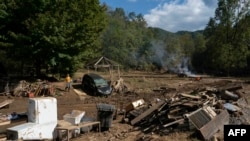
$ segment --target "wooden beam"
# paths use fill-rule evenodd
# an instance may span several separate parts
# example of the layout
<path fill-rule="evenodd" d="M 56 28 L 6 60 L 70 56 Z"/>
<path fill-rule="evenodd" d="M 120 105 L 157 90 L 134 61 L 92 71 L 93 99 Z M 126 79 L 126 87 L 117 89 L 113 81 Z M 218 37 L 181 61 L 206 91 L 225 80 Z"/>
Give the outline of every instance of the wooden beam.
<path fill-rule="evenodd" d="M 181 93 L 180 95 L 184 97 L 186 97 L 194 99 L 202 99 L 200 98 L 202 97 L 193 95 Z"/>
<path fill-rule="evenodd" d="M 2 108 L 12 103 L 14 100 L 6 100 L 0 103 L 0 108 Z"/>
<path fill-rule="evenodd" d="M 11 123 L 11 121 L 9 120 L 4 120 L 6 121 L 0 120 L 0 126 L 6 125 Z"/>
<path fill-rule="evenodd" d="M 184 119 L 180 119 L 175 121 L 174 121 L 167 124 L 163 125 L 163 127 L 167 127 L 173 125 L 177 123 L 180 123 L 184 121 Z"/>
<path fill-rule="evenodd" d="M 131 121 L 131 125 L 134 125 L 144 118 L 146 117 L 159 108 L 166 102 L 164 101 L 159 101 L 157 104 L 151 107 L 140 115 L 135 118 Z"/>

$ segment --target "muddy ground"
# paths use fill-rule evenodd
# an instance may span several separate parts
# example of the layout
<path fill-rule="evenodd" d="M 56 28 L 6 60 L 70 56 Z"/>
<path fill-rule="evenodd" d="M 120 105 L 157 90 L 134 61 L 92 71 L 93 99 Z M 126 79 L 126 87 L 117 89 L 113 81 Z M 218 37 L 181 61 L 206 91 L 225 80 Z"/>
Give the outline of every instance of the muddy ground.
<path fill-rule="evenodd" d="M 180 78 L 174 75 L 166 75 L 162 74 L 158 75 L 154 74 L 132 75 L 126 75 L 121 76 L 124 80 L 129 88 L 129 92 L 121 94 L 114 93 L 107 98 L 103 97 L 96 97 L 88 95 L 82 92 L 79 82 L 73 82 L 73 89 L 69 92 L 65 92 L 64 89 L 65 84 L 63 81 L 55 82 L 50 83 L 55 86 L 56 90 L 56 94 L 52 96 L 57 97 L 58 109 L 58 120 L 63 119 L 63 115 L 70 113 L 73 110 L 80 110 L 86 112 L 85 116 L 93 118 L 97 118 L 97 111 L 96 104 L 101 103 L 105 103 L 115 105 L 118 112 L 117 118 L 112 121 L 112 125 L 108 131 L 99 132 L 93 131 L 86 133 L 80 134 L 78 137 L 70 139 L 73 141 L 81 141 L 85 140 L 92 141 L 121 141 L 119 140 L 128 141 L 166 141 L 164 140 L 173 141 L 183 141 L 200 140 L 199 136 L 192 131 L 177 131 L 170 133 L 166 135 L 159 135 L 154 133 L 146 134 L 134 127 L 129 124 L 121 122 L 123 117 L 122 112 L 126 105 L 130 104 L 133 101 L 143 98 L 147 102 L 151 102 L 157 99 L 165 99 L 169 95 L 177 93 L 188 93 L 196 89 L 202 88 L 207 86 L 216 88 L 228 85 L 240 85 L 244 88 L 240 90 L 248 100 L 250 96 L 250 84 L 246 78 L 219 78 L 207 76 L 202 77 L 202 79 L 198 81 L 191 78 Z M 7 108 L 0 109 L 0 113 L 4 114 L 8 114 L 14 112 L 18 113 L 27 111 L 27 105 L 28 97 L 1 96 L 1 101 L 8 99 L 14 99 L 14 102 Z M 164 94 L 158 91 L 159 87 L 163 87 L 174 88 L 175 90 Z M 78 75 L 73 79 L 79 79 Z"/>

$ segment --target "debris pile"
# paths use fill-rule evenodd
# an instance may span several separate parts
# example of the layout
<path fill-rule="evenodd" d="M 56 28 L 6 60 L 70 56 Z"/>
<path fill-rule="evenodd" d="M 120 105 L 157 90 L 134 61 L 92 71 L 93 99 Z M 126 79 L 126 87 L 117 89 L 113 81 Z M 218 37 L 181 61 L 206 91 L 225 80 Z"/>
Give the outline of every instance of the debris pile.
<path fill-rule="evenodd" d="M 238 90 L 242 89 L 242 86 L 230 86 L 226 87 L 216 88 L 210 87 L 197 89 L 189 93 L 177 93 L 172 95 L 165 99 L 157 99 L 155 102 L 147 103 L 142 99 L 135 101 L 126 106 L 124 116 L 124 122 L 127 122 L 143 131 L 145 133 L 154 133 L 162 135 L 165 135 L 173 131 L 181 131 L 185 130 L 190 131 L 190 130 L 199 131 L 199 132 L 204 140 L 208 140 L 212 138 L 216 133 L 223 131 L 224 124 L 250 124 L 250 107 L 244 95 Z"/>
<path fill-rule="evenodd" d="M 11 93 L 13 96 L 17 96 L 32 97 L 38 96 L 53 95 L 55 92 L 55 87 L 50 83 L 46 81 L 42 81 L 38 80 L 38 81 L 34 83 L 30 83 L 24 80 L 21 80 L 16 86 Z"/>
<path fill-rule="evenodd" d="M 113 91 L 113 92 L 120 93 L 127 91 L 128 88 L 127 87 L 125 83 L 124 82 L 123 78 L 119 78 L 118 80 L 114 81 L 112 85 Z"/>

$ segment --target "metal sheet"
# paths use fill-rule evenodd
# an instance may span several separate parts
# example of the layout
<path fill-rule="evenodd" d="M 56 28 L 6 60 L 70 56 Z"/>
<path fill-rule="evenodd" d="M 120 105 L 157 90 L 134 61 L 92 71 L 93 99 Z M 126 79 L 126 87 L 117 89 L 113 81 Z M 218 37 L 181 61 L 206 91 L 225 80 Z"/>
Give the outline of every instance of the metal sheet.
<path fill-rule="evenodd" d="M 209 140 L 212 136 L 220 130 L 224 130 L 223 128 L 225 124 L 229 124 L 229 112 L 228 114 L 227 110 L 224 110 L 214 118 L 200 129 L 200 131 L 202 135 L 205 140 Z"/>
<path fill-rule="evenodd" d="M 201 108 L 199 109 L 187 116 L 189 120 L 201 133 L 204 139 L 207 140 L 211 138 L 218 130 L 222 130 L 224 124 L 228 124 L 229 122 L 229 113 L 225 110 L 221 111 L 219 114 L 212 118 L 211 117 L 204 109 Z"/>
<path fill-rule="evenodd" d="M 205 125 L 206 124 L 212 119 L 208 113 L 201 108 L 192 113 L 188 115 L 187 116 L 190 122 L 198 129 L 199 129 Z"/>

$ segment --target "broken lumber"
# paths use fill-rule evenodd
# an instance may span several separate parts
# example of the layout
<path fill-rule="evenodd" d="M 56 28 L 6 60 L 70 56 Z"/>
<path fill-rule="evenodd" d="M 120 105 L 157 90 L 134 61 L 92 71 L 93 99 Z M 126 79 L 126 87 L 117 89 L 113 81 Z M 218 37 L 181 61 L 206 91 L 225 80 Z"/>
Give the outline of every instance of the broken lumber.
<path fill-rule="evenodd" d="M 180 95 L 184 97 L 195 99 L 202 99 L 200 98 L 202 97 L 193 95 L 181 93 Z"/>
<path fill-rule="evenodd" d="M 12 103 L 14 100 L 6 100 L 0 103 L 0 108 L 4 107 Z"/>
<path fill-rule="evenodd" d="M 164 101 L 159 101 L 157 104 L 151 107 L 147 110 L 135 118 L 131 121 L 131 125 L 134 125 L 140 121 L 144 118 L 146 117 L 159 108 L 166 102 Z"/>
<path fill-rule="evenodd" d="M 177 123 L 180 123 L 184 121 L 184 117 L 183 119 L 181 119 L 171 122 L 167 124 L 163 125 L 163 127 L 168 127 Z"/>
<path fill-rule="evenodd" d="M 230 91 L 234 91 L 244 88 L 240 85 L 237 85 L 233 86 L 226 86 L 219 88 L 219 91 L 226 91 L 224 90 Z"/>

